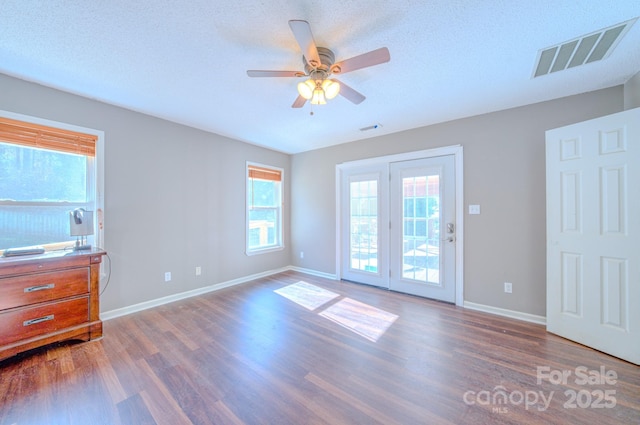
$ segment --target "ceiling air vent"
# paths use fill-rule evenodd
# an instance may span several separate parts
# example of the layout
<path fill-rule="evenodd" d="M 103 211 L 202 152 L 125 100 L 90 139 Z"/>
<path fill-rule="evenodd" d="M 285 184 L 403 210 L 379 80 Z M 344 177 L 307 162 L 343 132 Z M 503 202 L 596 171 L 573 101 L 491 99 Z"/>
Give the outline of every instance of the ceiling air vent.
<path fill-rule="evenodd" d="M 633 19 L 563 43 L 555 46 L 539 50 L 536 65 L 533 78 L 570 68 L 601 60 L 609 56 L 618 43 L 638 18 Z"/>

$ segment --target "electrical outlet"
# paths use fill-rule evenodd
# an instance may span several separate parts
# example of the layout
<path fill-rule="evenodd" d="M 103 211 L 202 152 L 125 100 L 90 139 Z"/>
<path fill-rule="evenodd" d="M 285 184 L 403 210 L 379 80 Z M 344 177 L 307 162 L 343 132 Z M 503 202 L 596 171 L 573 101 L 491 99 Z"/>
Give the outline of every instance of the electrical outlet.
<path fill-rule="evenodd" d="M 202 271 L 200 266 L 197 266 L 195 269 L 195 275 L 198 276 L 202 274 Z"/>
<path fill-rule="evenodd" d="M 512 283 L 510 282 L 504 282 L 504 292 L 507 293 L 512 293 Z"/>
<path fill-rule="evenodd" d="M 167 282 L 171 281 L 171 272 L 165 272 L 165 282 Z"/>
<path fill-rule="evenodd" d="M 302 251 L 300 251 L 300 259 L 304 259 L 304 252 Z"/>

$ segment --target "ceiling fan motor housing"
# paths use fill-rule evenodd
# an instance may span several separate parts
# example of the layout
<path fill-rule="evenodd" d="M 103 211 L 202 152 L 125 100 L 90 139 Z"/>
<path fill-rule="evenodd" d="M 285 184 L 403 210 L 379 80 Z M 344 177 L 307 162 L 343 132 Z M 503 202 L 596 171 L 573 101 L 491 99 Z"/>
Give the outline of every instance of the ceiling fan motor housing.
<path fill-rule="evenodd" d="M 326 78 L 331 71 L 336 72 L 330 69 L 335 61 L 335 56 L 333 52 L 329 49 L 324 47 L 317 47 L 318 56 L 319 56 L 321 63 L 315 66 L 315 67 L 307 61 L 303 54 L 302 60 L 305 68 L 306 73 L 312 77 L 319 72 L 322 78 Z"/>

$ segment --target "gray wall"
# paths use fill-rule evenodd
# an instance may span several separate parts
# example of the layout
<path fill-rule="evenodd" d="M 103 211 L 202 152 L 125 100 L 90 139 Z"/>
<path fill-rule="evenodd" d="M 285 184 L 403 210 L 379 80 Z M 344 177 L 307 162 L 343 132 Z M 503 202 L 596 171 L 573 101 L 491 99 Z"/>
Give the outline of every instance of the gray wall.
<path fill-rule="evenodd" d="M 70 124 L 105 131 L 105 247 L 112 261 L 112 273 L 109 285 L 101 298 L 101 311 L 108 311 L 173 294 L 287 266 L 291 263 L 289 248 L 282 251 L 247 257 L 245 253 L 245 161 L 249 160 L 285 168 L 285 176 L 290 176 L 290 156 L 280 153 L 45 87 L 0 74 L 0 109 Z M 285 246 L 289 245 L 289 186 L 285 185 Z M 164 283 L 165 271 L 172 271 L 172 282 Z M 202 266 L 202 276 L 195 277 L 195 266 Z"/>
<path fill-rule="evenodd" d="M 621 111 L 624 105 L 623 86 L 383 136 L 290 156 L 27 82 L 0 74 L 0 109 L 105 131 L 105 247 L 113 261 L 111 281 L 102 298 L 102 312 L 291 265 L 332 274 L 335 270 L 335 165 L 346 161 L 457 144 L 464 145 L 465 172 L 465 212 L 468 204 L 481 204 L 482 215 L 465 217 L 465 300 L 537 315 L 545 315 L 545 191 L 544 130 Z M 244 253 L 244 169 L 246 159 L 285 168 L 285 251 L 247 257 Z M 502 282 L 514 282 L 513 295 L 503 294 Z M 173 282 L 164 283 L 164 271 L 172 271 Z M 203 276 L 195 277 L 195 266 L 203 267 Z M 129 216 L 132 211 L 142 219 L 136 221 Z M 304 259 L 299 258 L 299 251 L 305 251 Z"/>
<path fill-rule="evenodd" d="M 621 111 L 623 107 L 623 87 L 619 86 L 590 93 L 411 130 L 294 155 L 291 166 L 294 178 L 291 189 L 293 202 L 291 214 L 292 260 L 294 265 L 327 273 L 335 273 L 336 242 L 335 237 L 335 166 L 341 162 L 457 144 L 464 146 L 465 250 L 464 254 L 465 300 L 472 302 L 541 316 L 545 316 L 546 290 L 545 151 L 545 130 Z M 481 204 L 481 215 L 467 215 L 468 204 Z M 502 287 L 505 281 L 513 282 L 513 294 L 505 294 Z M 304 251 L 304 259 L 299 258 L 299 251 Z"/>
<path fill-rule="evenodd" d="M 624 88 L 624 106 L 625 110 L 640 107 L 640 72 L 638 72 L 625 83 Z"/>

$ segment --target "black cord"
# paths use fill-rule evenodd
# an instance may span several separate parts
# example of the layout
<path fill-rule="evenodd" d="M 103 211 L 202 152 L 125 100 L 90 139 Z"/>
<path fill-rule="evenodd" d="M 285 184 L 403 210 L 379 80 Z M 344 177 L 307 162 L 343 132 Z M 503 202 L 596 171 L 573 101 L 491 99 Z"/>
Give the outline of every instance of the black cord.
<path fill-rule="evenodd" d="M 102 290 L 99 295 L 102 296 L 103 292 L 104 293 L 108 286 L 110 282 L 111 272 L 111 266 L 112 262 L 110 256 L 105 251 L 105 255 L 108 260 L 108 272 L 106 284 Z"/>

